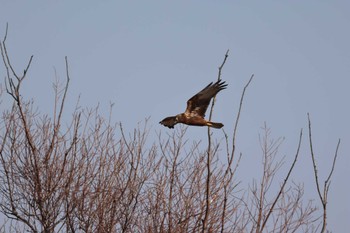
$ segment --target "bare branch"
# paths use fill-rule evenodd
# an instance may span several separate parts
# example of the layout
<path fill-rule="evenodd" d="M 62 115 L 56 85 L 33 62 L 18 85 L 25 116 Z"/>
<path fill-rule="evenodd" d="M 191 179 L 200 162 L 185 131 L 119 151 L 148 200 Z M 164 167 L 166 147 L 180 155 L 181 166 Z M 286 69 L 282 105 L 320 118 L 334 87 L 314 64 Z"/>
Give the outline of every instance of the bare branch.
<path fill-rule="evenodd" d="M 339 139 L 336 147 L 335 154 L 334 156 L 331 170 L 325 182 L 326 183 L 328 183 L 330 180 L 335 168 L 335 165 L 338 154 L 338 150 L 340 145 L 341 140 Z"/>
<path fill-rule="evenodd" d="M 208 141 L 207 158 L 207 166 L 206 164 L 207 170 L 206 189 L 206 207 L 205 214 L 203 222 L 202 232 L 208 231 L 207 230 L 208 217 L 210 213 L 210 190 L 211 170 L 211 131 L 209 126 L 208 128 L 208 134 L 207 132 L 208 137 Z M 221 78 L 221 75 L 222 69 L 226 62 L 228 55 L 229 50 L 227 50 L 223 61 L 221 65 L 218 69 L 218 80 L 222 79 Z M 211 120 L 215 103 L 216 97 L 215 95 L 212 100 L 210 110 L 209 117 L 209 121 Z"/>
<path fill-rule="evenodd" d="M 313 146 L 312 142 L 312 138 L 311 123 L 310 116 L 308 112 L 308 119 L 309 137 L 309 144 L 311 152 L 311 154 L 313 165 L 313 169 L 314 173 L 315 181 L 317 187 L 317 191 L 320 199 L 323 205 L 324 201 L 321 192 L 318 179 L 318 174 L 316 162 L 314 154 Z"/>
<path fill-rule="evenodd" d="M 21 119 L 23 124 L 26 137 L 31 148 L 34 154 L 37 150 L 32 139 L 33 138 L 30 132 L 30 131 L 22 104 L 19 93 L 21 84 L 24 79 L 31 64 L 33 56 L 31 56 L 22 77 L 19 77 L 16 73 L 11 64 L 7 50 L 5 42 L 7 37 L 8 25 L 6 27 L 6 31 L 5 36 L 2 43 L 0 43 L 0 47 L 4 64 L 7 71 L 7 75 L 6 79 L 7 79 L 10 86 L 11 87 L 6 86 L 7 91 L 13 98 L 17 104 L 21 115 Z M 16 85 L 11 77 L 11 74 L 17 79 Z"/>
<path fill-rule="evenodd" d="M 314 174 L 317 190 L 323 209 L 323 219 L 321 233 L 326 232 L 327 222 L 327 211 L 328 195 L 330 184 L 330 180 L 334 170 L 336 161 L 338 155 L 338 151 L 340 144 L 340 138 L 338 141 L 335 152 L 331 169 L 329 174 L 327 178 L 324 183 L 323 194 L 322 196 L 322 194 L 318 177 L 318 173 L 317 168 L 316 161 L 314 153 L 312 139 L 311 126 L 311 122 L 309 112 L 308 115 L 309 137 L 309 143 L 313 165 Z"/>
<path fill-rule="evenodd" d="M 238 125 L 242 109 L 245 93 L 252 80 L 254 76 L 254 74 L 252 74 L 250 78 L 244 88 L 241 96 L 239 108 L 236 120 L 235 122 L 233 135 L 232 140 L 232 146 L 233 144 L 231 156 L 232 157 L 231 161 L 233 159 L 234 155 L 235 147 L 236 135 L 238 127 Z"/>
<path fill-rule="evenodd" d="M 221 76 L 222 70 L 225 64 L 228 57 L 229 50 L 227 50 L 223 61 L 221 65 L 219 66 L 218 71 L 218 75 L 217 80 L 220 80 L 221 78 Z M 216 97 L 215 95 L 212 100 L 209 114 L 209 121 L 211 120 L 212 116 L 215 103 Z M 210 127 L 208 127 L 208 135 L 210 131 Z"/>
<path fill-rule="evenodd" d="M 238 126 L 239 121 L 243 105 L 243 101 L 244 99 L 245 93 L 252 80 L 254 76 L 254 74 L 252 74 L 250 78 L 244 88 L 241 96 L 239 108 L 237 115 L 236 121 L 235 122 L 233 134 L 232 139 L 232 146 L 231 155 L 229 156 L 227 169 L 226 172 L 231 171 L 231 166 L 233 162 L 234 158 L 236 141 L 236 137 Z M 227 134 L 226 137 L 227 139 Z"/>

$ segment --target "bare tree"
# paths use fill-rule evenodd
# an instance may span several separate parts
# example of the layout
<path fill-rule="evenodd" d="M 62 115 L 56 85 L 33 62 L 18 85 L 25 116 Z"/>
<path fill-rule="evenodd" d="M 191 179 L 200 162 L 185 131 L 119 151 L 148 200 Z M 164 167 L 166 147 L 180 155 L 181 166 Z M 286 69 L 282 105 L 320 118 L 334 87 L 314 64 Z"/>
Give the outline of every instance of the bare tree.
<path fill-rule="evenodd" d="M 68 63 L 66 58 L 67 74 L 67 81 L 63 90 L 56 89 L 56 103 L 54 111 L 54 119 L 49 119 L 46 115 L 39 119 L 36 118 L 36 113 L 31 102 L 25 102 L 20 95 L 20 87 L 25 79 L 31 64 L 33 56 L 30 57 L 28 64 L 22 75 L 18 75 L 14 69 L 9 58 L 5 43 L 7 35 L 7 27 L 4 39 L 1 44 L 1 52 L 7 75 L 6 78 L 6 91 L 13 98 L 14 102 L 11 111 L 4 113 L 3 118 L 4 128 L 5 133 L 2 139 L 2 144 L 0 150 L 2 171 L 0 191 L 4 200 L 0 206 L 1 210 L 8 218 L 15 219 L 23 223 L 33 232 L 51 232 L 63 222 L 65 217 L 62 213 L 65 194 L 72 181 L 71 177 L 74 167 L 69 162 L 74 155 L 71 153 L 77 141 L 77 130 L 79 123 L 79 116 L 74 120 L 69 128 L 66 132 L 61 132 L 61 124 L 63 108 L 69 81 L 68 68 Z M 69 130 L 72 130 L 73 134 L 68 136 Z"/>

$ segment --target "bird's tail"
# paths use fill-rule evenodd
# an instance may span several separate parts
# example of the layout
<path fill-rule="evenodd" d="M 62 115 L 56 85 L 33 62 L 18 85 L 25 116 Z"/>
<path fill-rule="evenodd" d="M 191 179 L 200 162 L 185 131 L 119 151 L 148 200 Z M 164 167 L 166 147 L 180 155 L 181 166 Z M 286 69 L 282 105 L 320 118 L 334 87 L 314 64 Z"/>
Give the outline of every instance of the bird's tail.
<path fill-rule="evenodd" d="M 223 127 L 224 125 L 221 123 L 219 123 L 207 121 L 206 125 L 210 127 L 216 128 L 219 129 Z"/>

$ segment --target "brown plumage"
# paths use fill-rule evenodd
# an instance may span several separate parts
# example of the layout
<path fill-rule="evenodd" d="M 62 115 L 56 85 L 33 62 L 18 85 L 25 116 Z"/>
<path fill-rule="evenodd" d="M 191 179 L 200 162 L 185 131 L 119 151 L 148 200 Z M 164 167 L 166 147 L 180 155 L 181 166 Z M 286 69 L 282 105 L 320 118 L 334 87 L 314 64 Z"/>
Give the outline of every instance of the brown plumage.
<path fill-rule="evenodd" d="M 227 86 L 224 81 L 218 80 L 215 84 L 211 83 L 187 101 L 187 107 L 185 112 L 174 116 L 166 117 L 159 123 L 167 127 L 172 128 L 178 123 L 181 123 L 189 125 L 200 126 L 207 126 L 215 128 L 223 128 L 223 123 L 217 123 L 205 120 L 205 113 L 212 98 L 220 91 L 226 88 Z"/>

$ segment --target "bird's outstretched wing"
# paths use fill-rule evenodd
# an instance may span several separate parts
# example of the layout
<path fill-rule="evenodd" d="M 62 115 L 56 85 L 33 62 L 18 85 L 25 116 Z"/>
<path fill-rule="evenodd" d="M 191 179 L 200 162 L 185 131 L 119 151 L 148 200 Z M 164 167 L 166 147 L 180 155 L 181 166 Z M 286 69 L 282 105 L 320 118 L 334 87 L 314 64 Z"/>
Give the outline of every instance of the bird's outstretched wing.
<path fill-rule="evenodd" d="M 202 90 L 195 95 L 187 101 L 187 107 L 185 113 L 185 114 L 189 114 L 191 115 L 193 114 L 198 115 L 204 118 L 205 114 L 205 113 L 212 98 L 220 91 L 226 88 L 227 84 L 225 84 L 225 81 L 218 80 L 215 84 L 211 83 L 208 85 Z"/>

